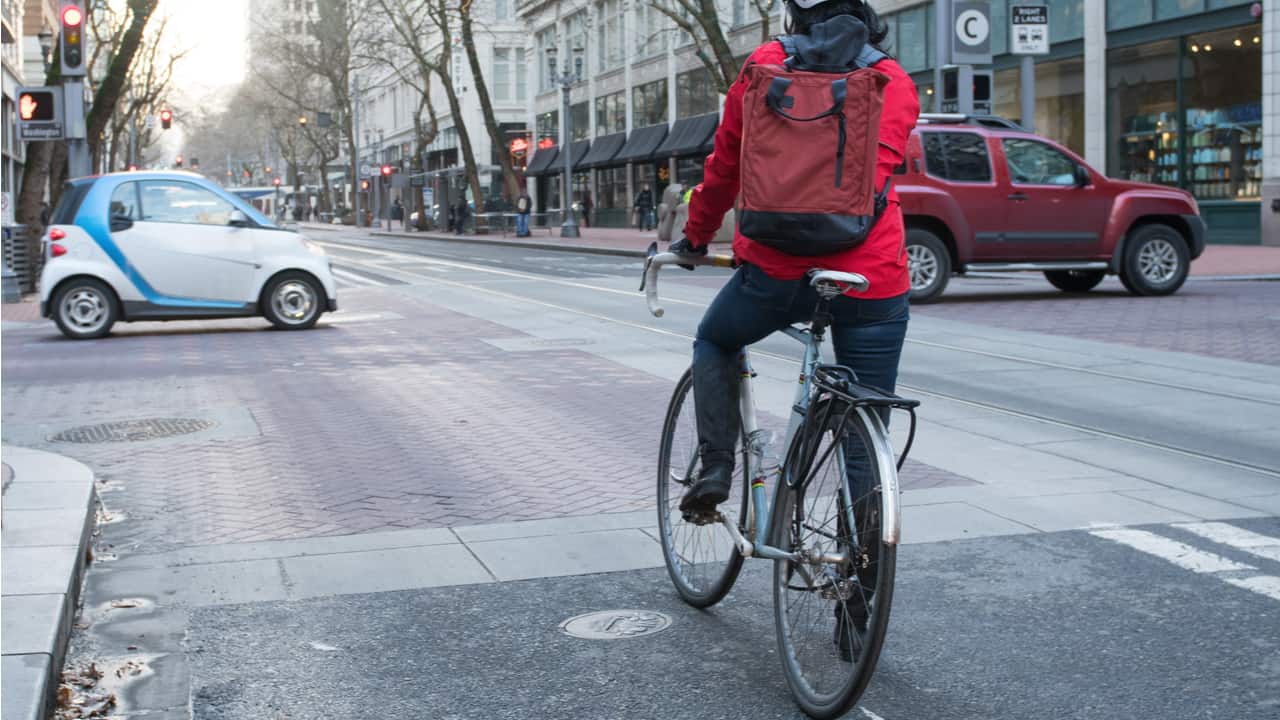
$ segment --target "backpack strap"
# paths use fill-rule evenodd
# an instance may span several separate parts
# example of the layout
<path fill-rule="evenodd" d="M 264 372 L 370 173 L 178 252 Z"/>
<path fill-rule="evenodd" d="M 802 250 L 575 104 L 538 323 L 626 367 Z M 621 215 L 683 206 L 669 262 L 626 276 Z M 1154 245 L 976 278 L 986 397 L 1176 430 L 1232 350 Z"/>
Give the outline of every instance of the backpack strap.
<path fill-rule="evenodd" d="M 795 66 L 799 59 L 796 44 L 793 36 L 789 35 L 779 35 L 776 39 L 782 46 L 786 57 L 783 63 L 785 68 L 790 71 L 794 70 Z"/>
<path fill-rule="evenodd" d="M 859 53 L 855 61 L 858 68 L 869 68 L 889 58 L 888 55 L 869 44 L 865 44 Z"/>

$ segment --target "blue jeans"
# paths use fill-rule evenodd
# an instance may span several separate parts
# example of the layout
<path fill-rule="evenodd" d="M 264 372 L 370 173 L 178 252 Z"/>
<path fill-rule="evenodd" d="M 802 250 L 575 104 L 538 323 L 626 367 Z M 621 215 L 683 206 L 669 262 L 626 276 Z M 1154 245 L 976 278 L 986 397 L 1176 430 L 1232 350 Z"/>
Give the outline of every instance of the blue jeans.
<path fill-rule="evenodd" d="M 525 213 L 518 213 L 516 217 L 516 231 L 517 235 L 529 235 L 529 214 Z"/>
<path fill-rule="evenodd" d="M 739 353 L 742 349 L 795 322 L 811 320 L 818 298 L 808 279 L 776 280 L 754 265 L 744 263 L 721 290 L 704 315 L 696 333 L 693 356 L 693 379 L 698 432 L 704 466 L 721 462 L 733 463 L 733 451 L 740 433 L 739 385 L 740 375 Z M 830 330 L 838 363 L 854 370 L 860 382 L 892 393 L 895 389 L 899 362 L 909 318 L 907 294 L 890 298 L 866 300 L 843 295 L 831 301 L 832 326 Z"/>

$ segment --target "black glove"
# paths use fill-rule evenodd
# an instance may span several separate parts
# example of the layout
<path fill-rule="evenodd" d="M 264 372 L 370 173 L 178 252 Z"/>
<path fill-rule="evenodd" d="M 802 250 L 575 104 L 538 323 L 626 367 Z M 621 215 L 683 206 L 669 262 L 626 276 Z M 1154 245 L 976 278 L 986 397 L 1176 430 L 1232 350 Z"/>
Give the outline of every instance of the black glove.
<path fill-rule="evenodd" d="M 681 256 L 700 257 L 705 257 L 709 251 L 706 246 L 698 247 L 694 246 L 687 238 L 682 237 L 680 240 L 674 241 L 669 245 L 668 251 Z M 679 267 L 691 271 L 695 269 L 695 266 L 690 264 L 679 264 Z"/>

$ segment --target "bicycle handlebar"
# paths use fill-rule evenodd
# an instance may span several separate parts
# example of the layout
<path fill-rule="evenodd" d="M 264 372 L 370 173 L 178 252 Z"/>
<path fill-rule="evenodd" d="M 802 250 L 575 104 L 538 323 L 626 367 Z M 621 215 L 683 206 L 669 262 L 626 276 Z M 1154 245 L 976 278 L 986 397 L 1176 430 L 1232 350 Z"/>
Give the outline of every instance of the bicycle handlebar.
<path fill-rule="evenodd" d="M 734 259 L 730 255 L 683 256 L 672 253 L 656 253 L 656 244 L 650 250 L 657 254 L 650 254 L 646 259 L 641 288 L 646 294 L 646 299 L 650 312 L 656 317 L 662 317 L 665 311 L 658 302 L 657 286 L 658 270 L 665 265 L 679 265 L 712 266 L 730 268 L 734 266 Z"/>

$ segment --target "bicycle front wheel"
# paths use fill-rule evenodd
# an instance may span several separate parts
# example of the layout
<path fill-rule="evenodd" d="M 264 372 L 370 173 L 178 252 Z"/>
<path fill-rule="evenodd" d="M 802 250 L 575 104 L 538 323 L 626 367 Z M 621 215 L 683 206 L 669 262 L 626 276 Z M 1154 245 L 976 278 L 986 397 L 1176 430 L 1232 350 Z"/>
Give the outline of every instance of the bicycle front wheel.
<path fill-rule="evenodd" d="M 729 591 L 738 576 L 743 560 L 726 529 L 716 522 L 692 522 L 685 520 L 678 506 L 685 491 L 697 477 L 700 465 L 691 371 L 686 371 L 678 383 L 669 406 L 661 440 L 657 477 L 657 501 L 659 532 L 665 563 L 676 590 L 687 603 L 702 609 L 720 601 Z M 744 480 L 732 484 L 730 497 L 718 507 L 725 517 L 742 527 L 741 518 L 746 518 L 747 502 L 746 488 L 747 458 L 744 451 L 739 461 Z"/>
<path fill-rule="evenodd" d="M 814 426 L 802 426 L 788 451 L 784 478 L 788 484 L 780 491 L 775 517 L 780 524 L 777 535 L 780 548 L 803 555 L 801 561 L 775 560 L 774 577 L 775 625 L 786 678 L 798 705 L 813 718 L 835 718 L 847 712 L 862 695 L 874 671 L 887 629 L 893 588 L 896 548 L 881 541 L 884 479 L 875 458 L 872 430 L 855 409 L 836 399 L 825 399 L 813 410 Z"/>

